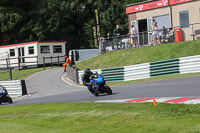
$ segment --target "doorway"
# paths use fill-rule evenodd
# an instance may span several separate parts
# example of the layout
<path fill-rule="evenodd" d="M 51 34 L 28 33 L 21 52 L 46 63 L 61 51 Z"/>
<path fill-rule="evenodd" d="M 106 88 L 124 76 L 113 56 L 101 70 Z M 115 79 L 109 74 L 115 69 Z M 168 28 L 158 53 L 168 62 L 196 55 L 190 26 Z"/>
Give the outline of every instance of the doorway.
<path fill-rule="evenodd" d="M 139 44 L 142 45 L 148 44 L 148 30 L 147 23 L 147 19 L 141 19 L 143 20 L 138 20 L 138 24 L 139 38 Z"/>
<path fill-rule="evenodd" d="M 25 63 L 25 59 L 23 58 L 24 56 L 24 47 L 20 47 L 22 48 L 18 48 L 18 51 L 19 63 Z"/>

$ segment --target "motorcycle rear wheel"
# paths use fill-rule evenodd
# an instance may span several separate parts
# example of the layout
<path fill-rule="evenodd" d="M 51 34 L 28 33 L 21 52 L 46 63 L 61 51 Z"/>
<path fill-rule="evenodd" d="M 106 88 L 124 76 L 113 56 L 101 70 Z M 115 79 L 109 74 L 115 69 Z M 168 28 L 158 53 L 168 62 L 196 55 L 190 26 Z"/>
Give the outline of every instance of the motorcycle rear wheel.
<path fill-rule="evenodd" d="M 104 87 L 105 91 L 109 96 L 110 94 L 111 96 L 112 92 L 111 88 L 107 85 L 105 83 Z"/>

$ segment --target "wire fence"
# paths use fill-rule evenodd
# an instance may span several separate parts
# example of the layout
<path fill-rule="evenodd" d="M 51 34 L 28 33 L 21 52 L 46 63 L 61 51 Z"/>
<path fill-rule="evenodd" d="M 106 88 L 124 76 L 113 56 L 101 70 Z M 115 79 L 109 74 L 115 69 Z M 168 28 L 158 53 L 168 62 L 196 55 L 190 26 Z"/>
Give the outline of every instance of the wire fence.
<path fill-rule="evenodd" d="M 163 33 L 163 29 L 158 29 L 158 36 L 156 39 L 156 43 L 154 39 L 153 41 L 152 35 L 152 31 L 149 31 L 137 32 L 136 37 L 137 38 L 134 42 L 133 40 L 129 34 L 120 36 L 114 36 L 107 38 L 100 37 L 99 47 L 102 54 L 103 53 L 119 50 L 124 49 L 138 48 L 137 47 L 151 46 L 157 44 L 157 45 L 177 42 L 187 41 L 191 41 L 200 40 L 200 23 L 194 23 L 192 24 L 182 26 L 178 26 L 171 28 L 165 28 L 166 32 L 165 36 Z"/>

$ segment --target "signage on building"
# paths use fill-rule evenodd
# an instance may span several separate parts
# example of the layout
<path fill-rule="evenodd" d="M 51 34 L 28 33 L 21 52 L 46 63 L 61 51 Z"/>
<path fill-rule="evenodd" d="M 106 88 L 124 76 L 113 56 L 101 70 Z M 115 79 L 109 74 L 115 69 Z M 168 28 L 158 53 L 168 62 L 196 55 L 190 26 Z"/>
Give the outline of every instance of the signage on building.
<path fill-rule="evenodd" d="M 137 12 L 142 11 L 153 9 L 167 6 L 169 5 L 168 0 L 157 0 L 159 1 L 155 1 L 151 2 L 138 5 L 132 6 L 126 8 L 126 14 Z"/>
<path fill-rule="evenodd" d="M 173 5 L 186 2 L 192 1 L 194 0 L 170 0 L 170 5 Z"/>
<path fill-rule="evenodd" d="M 157 0 L 159 1 L 154 1 L 142 4 L 132 6 L 126 7 L 126 14 L 134 13 L 136 12 L 148 10 L 157 8 L 164 7 L 169 5 L 173 5 L 187 2 L 193 1 L 195 0 L 169 0 L 169 2 L 168 4 L 168 0 Z"/>

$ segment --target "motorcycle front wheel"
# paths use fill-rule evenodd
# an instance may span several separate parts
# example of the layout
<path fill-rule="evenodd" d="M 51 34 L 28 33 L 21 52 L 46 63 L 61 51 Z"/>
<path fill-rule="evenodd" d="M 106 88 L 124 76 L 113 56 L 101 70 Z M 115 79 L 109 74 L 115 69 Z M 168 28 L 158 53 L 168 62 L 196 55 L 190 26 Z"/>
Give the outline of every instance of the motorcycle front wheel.
<path fill-rule="evenodd" d="M 91 91 L 89 92 L 95 96 L 98 96 L 100 94 L 98 93 L 97 92 L 93 90 L 91 86 L 88 86 L 88 90 Z"/>
<path fill-rule="evenodd" d="M 8 95 L 7 100 L 9 104 L 13 103 L 13 102 L 10 96 L 9 97 Z"/>
<path fill-rule="evenodd" d="M 110 94 L 111 96 L 112 92 L 111 88 L 107 85 L 105 83 L 104 87 L 105 91 L 109 96 Z"/>

